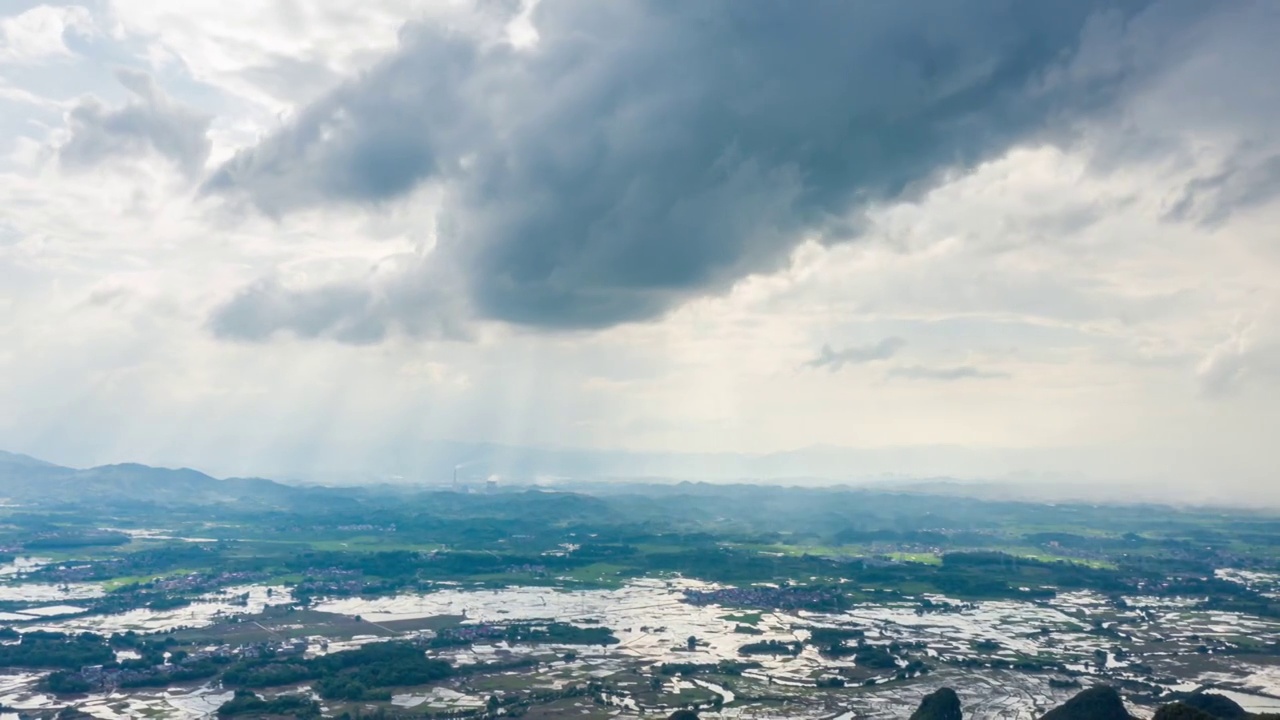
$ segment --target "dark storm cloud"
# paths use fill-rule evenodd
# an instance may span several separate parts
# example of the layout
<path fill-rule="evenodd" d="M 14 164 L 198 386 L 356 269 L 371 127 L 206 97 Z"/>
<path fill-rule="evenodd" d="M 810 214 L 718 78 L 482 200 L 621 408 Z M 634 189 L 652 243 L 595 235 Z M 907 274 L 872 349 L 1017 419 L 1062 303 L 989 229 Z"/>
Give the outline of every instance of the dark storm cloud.
<path fill-rule="evenodd" d="M 1010 375 L 1004 372 L 984 370 L 971 366 L 935 367 L 912 365 L 892 368 L 888 372 L 888 376 L 892 378 L 900 378 L 917 380 L 952 381 L 968 379 L 1008 379 Z"/>
<path fill-rule="evenodd" d="M 83 101 L 70 110 L 69 119 L 71 134 L 69 140 L 58 149 L 59 160 L 65 167 L 80 168 L 90 166 L 114 157 L 135 157 L 150 152 L 158 153 L 192 175 L 200 172 L 210 151 L 210 141 L 206 135 L 212 118 L 173 101 L 159 89 L 150 75 L 136 70 L 119 70 L 116 77 L 133 96 L 125 105 L 111 109 L 94 98 Z"/>
<path fill-rule="evenodd" d="M 238 154 L 207 181 L 205 191 L 244 199 L 273 217 L 304 207 L 337 203 L 376 204 L 400 198 L 426 182 L 438 184 L 445 202 L 433 264 L 449 266 L 466 280 L 467 303 L 481 316 L 540 327 L 600 327 L 654 317 L 691 296 L 722 290 L 748 273 L 775 270 L 804 236 L 839 241 L 855 231 L 847 219 L 862 204 L 923 189 L 944 170 L 971 165 L 1043 129 L 1106 103 L 1120 76 L 1108 63 L 1082 72 L 1071 61 L 1083 34 L 1100 12 L 1117 26 L 1145 3 L 1101 0 L 864 2 L 752 0 L 617 2 L 545 0 L 534 15 L 540 41 L 531 51 L 488 45 L 434 27 L 407 27 L 395 55 L 302 111 L 285 129 Z M 224 334 L 251 338 L 273 327 L 342 337 L 333 329 L 361 324 L 363 296 L 338 286 L 285 301 L 286 292 L 241 295 L 221 317 L 242 316 L 242 322 L 219 324 Z M 406 303 L 395 307 L 411 315 L 434 310 Z M 263 302 L 262 318 L 254 319 L 254 302 Z"/>
<path fill-rule="evenodd" d="M 1252 153 L 1241 153 L 1228 161 L 1228 168 L 1219 173 L 1189 181 L 1181 194 L 1164 215 L 1167 220 L 1196 222 L 1209 227 L 1217 227 L 1226 222 L 1233 213 L 1263 205 L 1280 194 L 1280 155 L 1258 157 Z"/>
<path fill-rule="evenodd" d="M 363 282 L 335 283 L 299 290 L 288 288 L 275 279 L 263 279 L 242 290 L 232 299 L 217 310 L 210 321 L 210 329 L 219 337 L 260 342 L 283 330 L 304 338 L 327 338 L 350 344 L 369 344 L 381 342 L 394 328 L 414 337 L 465 339 L 468 333 L 460 321 L 462 314 L 456 307 L 456 293 L 445 292 L 440 285 L 428 282 L 405 282 L 402 276 L 389 283 Z"/>
<path fill-rule="evenodd" d="M 826 368 L 833 373 L 848 365 L 864 364 L 875 361 L 889 359 L 898 353 L 906 344 L 905 340 L 895 337 L 890 337 L 873 344 L 846 348 L 841 350 L 835 350 L 828 344 L 823 346 L 817 356 L 806 362 L 805 366 L 811 368 Z"/>

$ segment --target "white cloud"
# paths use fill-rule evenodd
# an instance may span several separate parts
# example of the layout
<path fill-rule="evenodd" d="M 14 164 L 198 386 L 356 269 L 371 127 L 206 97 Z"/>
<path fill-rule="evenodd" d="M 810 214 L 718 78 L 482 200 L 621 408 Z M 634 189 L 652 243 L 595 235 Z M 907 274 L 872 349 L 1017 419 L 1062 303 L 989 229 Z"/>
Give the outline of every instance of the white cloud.
<path fill-rule="evenodd" d="M 1252 383 L 1257 390 L 1256 383 L 1280 379 L 1280 312 L 1273 309 L 1253 315 L 1253 319 L 1246 322 L 1238 322 L 1229 335 L 1220 343 L 1214 346 L 1201 360 L 1195 370 L 1205 392 L 1214 395 L 1221 395 Z"/>
<path fill-rule="evenodd" d="M 399 32 L 406 22 L 417 20 L 445 23 L 461 31 L 500 38 L 503 26 L 493 24 L 492 3 L 453 0 L 425 3 L 415 0 L 372 0 L 355 4 L 338 0 L 313 0 L 309 2 L 259 2 L 255 0 L 184 0 L 180 2 L 155 2 L 151 0 L 109 0 L 109 10 L 118 38 L 141 38 L 148 46 L 148 56 L 155 65 L 180 64 L 195 79 L 267 107 L 272 113 L 283 112 L 314 97 L 340 79 L 364 69 L 397 44 Z"/>
<path fill-rule="evenodd" d="M 72 54 L 65 41 L 66 33 L 88 35 L 96 32 L 94 20 L 89 10 L 81 6 L 56 7 L 47 5 L 38 5 L 15 16 L 0 18 L 0 66 L 7 64 L 29 64 L 70 57 Z"/>

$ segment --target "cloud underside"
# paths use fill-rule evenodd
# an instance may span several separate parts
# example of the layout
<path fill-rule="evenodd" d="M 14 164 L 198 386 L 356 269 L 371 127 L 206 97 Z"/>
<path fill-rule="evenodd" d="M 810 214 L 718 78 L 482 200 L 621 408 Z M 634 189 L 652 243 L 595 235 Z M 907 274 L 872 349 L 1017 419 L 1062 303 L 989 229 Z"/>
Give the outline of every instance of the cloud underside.
<path fill-rule="evenodd" d="M 398 279 L 395 299 L 369 312 L 377 287 L 248 288 L 218 312 L 210 324 L 223 338 L 262 339 L 277 331 L 366 343 L 396 329 L 413 334 L 441 334 L 440 293 L 413 291 L 443 274 L 459 278 L 457 307 L 472 316 L 543 328 L 596 328 L 654 318 L 691 297 L 722 291 L 747 274 L 777 269 L 804 238 L 833 242 L 856 237 L 858 209 L 871 202 L 913 195 L 951 169 L 964 168 L 1107 105 L 1126 77 L 1123 63 L 1077 63 L 1083 40 L 1102 26 L 1119 26 L 1146 3 L 1071 0 L 892 3 L 789 3 L 729 0 L 694 3 L 568 1 L 540 3 L 535 14 L 537 46 L 522 50 L 423 25 L 405 29 L 398 51 L 368 72 L 300 111 L 286 127 L 237 155 L 209 177 L 204 192 L 247 202 L 271 217 L 331 204 L 381 205 L 401 200 L 426 184 L 440 189 L 436 249 Z"/>
<path fill-rule="evenodd" d="M 891 368 L 888 372 L 889 377 L 917 380 L 950 381 L 970 379 L 1006 379 L 1011 376 L 1006 372 L 984 370 L 973 366 L 931 367 L 913 365 Z"/>
<path fill-rule="evenodd" d="M 245 288 L 221 308 L 210 322 L 214 334 L 249 341 L 264 341 L 278 331 L 286 330 L 301 338 L 329 337 L 341 342 L 359 345 L 381 342 L 394 325 L 412 336 L 466 340 L 469 331 L 458 321 L 462 313 L 454 309 L 454 297 L 431 283 L 395 283 L 375 288 L 361 282 L 335 283 L 302 290 L 286 288 L 273 279 L 264 279 Z"/>
<path fill-rule="evenodd" d="M 846 365 L 856 365 L 889 359 L 898 353 L 906 344 L 905 340 L 895 337 L 890 337 L 869 345 L 856 346 L 835 350 L 829 344 L 822 347 L 817 356 L 806 362 L 805 366 L 811 368 L 825 368 L 832 372 L 838 371 Z"/>
<path fill-rule="evenodd" d="M 111 109 L 92 97 L 80 102 L 69 112 L 70 137 L 58 150 L 58 157 L 64 167 L 76 169 L 91 167 L 109 159 L 135 157 L 153 152 L 173 163 L 187 174 L 193 176 L 201 172 L 210 151 L 209 128 L 212 118 L 175 102 L 160 90 L 150 75 L 136 70 L 118 70 L 117 78 L 133 97 L 125 105 Z"/>

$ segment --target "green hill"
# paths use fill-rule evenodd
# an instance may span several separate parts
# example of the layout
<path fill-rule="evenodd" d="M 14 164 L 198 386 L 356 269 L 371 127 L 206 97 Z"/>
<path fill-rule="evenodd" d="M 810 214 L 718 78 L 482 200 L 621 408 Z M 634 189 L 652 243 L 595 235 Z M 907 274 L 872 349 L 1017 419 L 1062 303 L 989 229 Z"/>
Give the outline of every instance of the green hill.
<path fill-rule="evenodd" d="M 959 698 L 955 691 L 950 688 L 941 688 L 923 699 L 920 706 L 911 716 L 910 720 L 962 720 L 963 715 Z"/>

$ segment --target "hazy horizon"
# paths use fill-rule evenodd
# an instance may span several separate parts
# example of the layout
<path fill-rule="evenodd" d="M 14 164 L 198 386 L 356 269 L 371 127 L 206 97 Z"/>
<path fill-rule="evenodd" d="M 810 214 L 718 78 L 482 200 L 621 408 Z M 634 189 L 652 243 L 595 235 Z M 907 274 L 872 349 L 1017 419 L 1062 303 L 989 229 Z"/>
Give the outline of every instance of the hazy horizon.
<path fill-rule="evenodd" d="M 79 470 L 125 465 L 192 470 L 218 478 L 251 477 L 307 486 L 350 487 L 387 485 L 426 490 L 455 489 L 480 492 L 494 484 L 502 489 L 545 488 L 573 492 L 652 485 L 699 484 L 873 490 L 1030 502 L 1076 502 L 1118 505 L 1151 504 L 1179 507 L 1213 507 L 1268 511 L 1280 509 L 1280 490 L 1227 482 L 1196 486 L 1170 485 L 1155 479 L 1111 479 L 1061 472 L 1028 471 L 959 473 L 933 469 L 910 461 L 917 449 L 890 448 L 866 449 L 823 447 L 764 455 L 736 454 L 678 454 L 614 453 L 566 448 L 532 448 L 488 444 L 434 443 L 409 466 L 369 468 L 333 468 L 309 472 L 239 470 L 228 472 L 180 463 L 147 463 L 134 458 L 116 458 L 107 462 L 75 464 L 18 454 L 27 458 Z M 0 450 L 0 464 L 16 457 Z M 954 452 L 974 458 L 960 447 Z"/>

